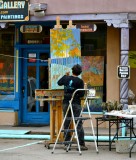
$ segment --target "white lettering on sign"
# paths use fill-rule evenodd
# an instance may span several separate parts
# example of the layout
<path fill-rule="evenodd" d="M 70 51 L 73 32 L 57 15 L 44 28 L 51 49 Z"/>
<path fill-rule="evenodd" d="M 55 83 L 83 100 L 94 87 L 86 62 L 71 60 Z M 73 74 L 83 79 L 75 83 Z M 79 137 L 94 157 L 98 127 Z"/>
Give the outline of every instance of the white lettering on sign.
<path fill-rule="evenodd" d="M 0 0 L 0 9 L 19 9 L 20 7 L 20 9 L 25 7 L 25 1 L 9 1 L 3 2 L 5 1 Z"/>
<path fill-rule="evenodd" d="M 120 74 L 128 74 L 128 72 L 120 72 Z"/>
<path fill-rule="evenodd" d="M 125 75 L 121 75 L 122 78 L 128 77 Z"/>
<path fill-rule="evenodd" d="M 8 20 L 9 18 L 9 20 L 14 19 L 23 19 L 24 17 L 24 15 L 0 15 L 0 19 L 2 20 L 6 20 L 4 19 Z"/>
<path fill-rule="evenodd" d="M 130 78 L 130 67 L 128 66 L 118 66 L 118 78 Z"/>
<path fill-rule="evenodd" d="M 35 58 L 36 57 L 36 53 L 29 53 L 29 57 L 31 58 Z"/>

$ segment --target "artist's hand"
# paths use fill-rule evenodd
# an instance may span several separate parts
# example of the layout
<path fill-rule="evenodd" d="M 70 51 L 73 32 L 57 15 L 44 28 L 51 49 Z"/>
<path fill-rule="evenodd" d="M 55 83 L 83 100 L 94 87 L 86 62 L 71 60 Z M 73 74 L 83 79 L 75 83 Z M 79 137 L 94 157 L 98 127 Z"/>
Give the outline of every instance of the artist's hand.
<path fill-rule="evenodd" d="M 66 72 L 65 75 L 69 76 L 70 74 L 70 72 Z"/>

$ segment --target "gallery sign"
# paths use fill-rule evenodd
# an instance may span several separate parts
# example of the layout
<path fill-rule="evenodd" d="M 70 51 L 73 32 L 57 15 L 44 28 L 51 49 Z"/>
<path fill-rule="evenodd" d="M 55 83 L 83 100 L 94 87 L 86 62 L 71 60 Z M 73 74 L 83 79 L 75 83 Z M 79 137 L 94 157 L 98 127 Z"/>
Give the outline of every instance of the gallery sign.
<path fill-rule="evenodd" d="M 0 22 L 4 22 L 17 21 L 28 21 L 29 19 L 29 4 L 28 0 L 0 0 Z"/>
<path fill-rule="evenodd" d="M 130 77 L 130 66 L 119 66 L 117 67 L 118 73 L 118 78 L 121 79 L 129 79 Z"/>

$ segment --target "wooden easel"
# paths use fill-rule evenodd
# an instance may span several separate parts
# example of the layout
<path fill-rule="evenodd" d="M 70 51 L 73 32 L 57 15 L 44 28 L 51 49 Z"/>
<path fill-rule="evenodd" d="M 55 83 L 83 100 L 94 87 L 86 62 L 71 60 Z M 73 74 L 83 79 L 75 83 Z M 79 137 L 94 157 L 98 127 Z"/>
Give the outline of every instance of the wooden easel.
<path fill-rule="evenodd" d="M 62 107 L 62 103 L 64 92 L 63 90 L 57 89 L 59 90 L 43 89 L 36 89 L 35 92 L 35 100 L 37 100 L 41 102 L 46 101 L 48 101 L 50 104 L 50 139 L 49 141 L 45 141 L 45 147 L 50 148 L 50 144 L 54 144 L 56 140 L 56 138 L 58 134 L 62 123 L 63 117 Z M 60 142 L 64 141 L 63 140 L 63 133 L 61 133 L 61 135 L 59 139 Z"/>
<path fill-rule="evenodd" d="M 62 25 L 60 25 L 60 17 L 58 15 L 56 18 L 56 25 L 54 27 L 55 29 L 59 29 L 62 28 Z M 69 20 L 69 25 L 67 25 L 67 29 L 68 29 L 77 28 L 75 27 L 77 26 L 72 24 L 72 20 Z"/>
<path fill-rule="evenodd" d="M 67 29 L 71 29 L 76 28 L 76 27 L 77 26 L 72 24 L 72 20 L 69 20 L 69 25 L 67 25 Z"/>
<path fill-rule="evenodd" d="M 54 28 L 58 29 L 62 28 L 62 25 L 60 25 L 60 17 L 58 15 L 56 18 L 56 26 L 55 24 Z"/>
<path fill-rule="evenodd" d="M 35 92 L 35 100 L 41 101 L 40 102 L 41 106 L 43 103 L 43 101 L 48 101 L 50 105 L 50 139 L 49 141 L 45 141 L 45 147 L 50 148 L 49 146 L 50 144 L 54 144 L 56 140 L 56 138 L 59 132 L 63 119 L 62 103 L 64 94 L 64 90 L 56 89 L 58 90 L 46 89 L 36 89 Z M 62 27 L 62 25 L 60 25 L 60 18 L 58 15 L 56 18 L 56 25 L 53 27 L 56 29 L 61 29 Z M 69 21 L 69 25 L 67 27 L 68 29 L 72 28 L 76 28 L 74 27 L 76 26 L 72 25 L 72 21 Z M 65 141 L 63 139 L 63 134 L 62 132 L 59 138 L 59 141 L 61 142 Z M 72 124 L 71 127 L 72 128 L 73 128 Z"/>

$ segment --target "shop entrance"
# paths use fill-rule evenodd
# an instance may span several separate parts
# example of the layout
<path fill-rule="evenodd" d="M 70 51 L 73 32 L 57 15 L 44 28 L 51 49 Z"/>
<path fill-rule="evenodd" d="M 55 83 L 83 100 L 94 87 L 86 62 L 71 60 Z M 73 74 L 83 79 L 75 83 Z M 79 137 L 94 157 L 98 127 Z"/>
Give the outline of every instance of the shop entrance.
<path fill-rule="evenodd" d="M 39 101 L 35 101 L 35 89 L 48 89 L 49 84 L 48 67 L 49 49 L 45 50 L 35 49 L 27 49 L 23 51 L 23 61 L 22 65 L 23 71 L 22 90 L 22 113 L 22 123 L 25 124 L 49 124 L 50 119 L 49 114 L 49 106 L 48 102 L 44 102 L 44 103 L 41 107 Z"/>

